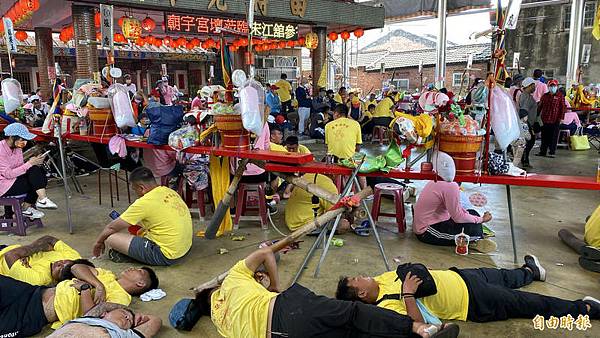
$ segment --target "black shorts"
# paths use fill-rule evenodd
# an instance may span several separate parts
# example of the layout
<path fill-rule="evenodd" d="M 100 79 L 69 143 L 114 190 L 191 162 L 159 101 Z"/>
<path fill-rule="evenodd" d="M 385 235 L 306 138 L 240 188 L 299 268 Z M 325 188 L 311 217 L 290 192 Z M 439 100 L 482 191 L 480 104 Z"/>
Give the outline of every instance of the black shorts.
<path fill-rule="evenodd" d="M 298 284 L 294 284 L 276 297 L 272 315 L 271 336 L 275 338 L 341 337 L 364 338 L 368 337 L 372 338 L 411 337 L 412 321 L 409 317 L 401 315 L 395 312 L 372 305 L 358 302 L 343 301 L 317 295 L 308 289 Z"/>
<path fill-rule="evenodd" d="M 42 294 L 46 287 L 42 286 L 35 286 L 4 276 L 0 275 L 0 337 L 16 337 L 31 336 L 40 332 L 48 323 L 44 311 L 42 301 Z"/>

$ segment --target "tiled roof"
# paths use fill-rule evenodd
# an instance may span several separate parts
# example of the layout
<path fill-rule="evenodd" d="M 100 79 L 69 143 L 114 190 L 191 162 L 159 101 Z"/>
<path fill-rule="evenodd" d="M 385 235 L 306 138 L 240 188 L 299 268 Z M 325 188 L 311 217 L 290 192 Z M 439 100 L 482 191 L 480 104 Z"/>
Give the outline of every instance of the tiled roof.
<path fill-rule="evenodd" d="M 361 60 L 368 60 L 363 63 L 358 63 L 358 66 L 365 66 L 367 70 L 379 70 L 383 61 L 386 69 L 418 66 L 421 59 L 424 66 L 436 64 L 436 48 L 428 49 L 414 50 L 399 52 L 393 52 L 382 58 L 377 53 L 369 53 L 358 58 Z M 491 44 L 484 44 L 462 45 L 448 47 L 446 54 L 446 64 L 459 63 L 466 63 L 468 58 L 468 54 L 473 54 L 473 61 L 481 61 L 488 60 L 491 55 Z"/>
<path fill-rule="evenodd" d="M 364 47 L 359 51 L 364 52 L 387 50 L 401 50 L 414 49 L 435 48 L 436 45 L 435 38 L 431 39 L 422 37 L 401 29 L 396 29 L 386 34 L 375 41 Z"/>

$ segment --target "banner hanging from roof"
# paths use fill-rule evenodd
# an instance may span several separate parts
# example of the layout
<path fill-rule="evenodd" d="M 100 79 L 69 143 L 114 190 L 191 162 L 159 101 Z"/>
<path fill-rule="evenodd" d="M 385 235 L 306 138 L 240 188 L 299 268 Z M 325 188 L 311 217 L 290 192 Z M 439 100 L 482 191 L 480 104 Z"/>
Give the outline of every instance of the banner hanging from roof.
<path fill-rule="evenodd" d="M 226 30 L 238 31 L 241 34 L 248 34 L 250 28 L 246 20 L 242 20 L 223 17 L 217 17 L 203 16 L 187 14 L 171 13 L 165 12 L 165 32 L 168 34 L 190 34 L 194 35 L 219 34 L 221 28 L 226 29 L 222 32 L 226 35 L 235 34 Z M 252 28 L 252 35 L 260 38 L 284 40 L 298 40 L 298 25 L 288 23 L 255 21 Z"/>

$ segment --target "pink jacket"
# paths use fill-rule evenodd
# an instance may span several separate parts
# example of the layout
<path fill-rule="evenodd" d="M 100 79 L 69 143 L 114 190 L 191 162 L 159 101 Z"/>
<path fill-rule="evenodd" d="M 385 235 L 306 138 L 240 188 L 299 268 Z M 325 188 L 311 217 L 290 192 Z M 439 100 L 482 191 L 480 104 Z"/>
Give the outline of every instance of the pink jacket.
<path fill-rule="evenodd" d="M 429 226 L 438 223 L 451 219 L 457 223 L 483 223 L 482 217 L 475 216 L 468 213 L 462 206 L 460 200 L 460 190 L 457 183 L 441 181 L 436 182 L 430 181 L 423 189 L 418 198 L 414 208 L 414 212 L 413 231 L 417 234 L 421 234 L 425 232 Z"/>
<path fill-rule="evenodd" d="M 535 83 L 535 90 L 533 94 L 532 95 L 535 101 L 538 102 L 540 101 L 542 96 L 546 93 L 548 92 L 548 86 L 544 83 L 538 80 L 536 80 Z"/>
<path fill-rule="evenodd" d="M 16 181 L 16 178 L 26 173 L 31 166 L 29 163 L 24 163 L 22 151 L 21 149 L 11 149 L 5 140 L 0 141 L 0 196 L 4 195 Z"/>

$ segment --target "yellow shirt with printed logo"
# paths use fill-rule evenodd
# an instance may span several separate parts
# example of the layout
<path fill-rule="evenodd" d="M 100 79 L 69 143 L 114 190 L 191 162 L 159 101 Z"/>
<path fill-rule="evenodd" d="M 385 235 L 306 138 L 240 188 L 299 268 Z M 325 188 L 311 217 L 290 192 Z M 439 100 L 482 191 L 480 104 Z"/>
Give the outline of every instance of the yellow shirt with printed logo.
<path fill-rule="evenodd" d="M 285 207 L 285 223 L 292 232 L 314 219 L 314 214 L 312 200 L 313 194 L 299 188 L 294 188 Z M 314 183 L 319 187 L 331 193 L 337 194 L 338 192 L 337 188 L 333 181 L 325 175 L 312 173 L 303 175 L 303 179 L 310 183 Z M 317 215 L 321 215 L 332 206 L 329 202 L 319 198 L 319 202 L 318 206 Z"/>
<path fill-rule="evenodd" d="M 329 153 L 341 159 L 351 158 L 354 154 L 356 150 L 356 145 L 362 143 L 361 127 L 357 121 L 342 117 L 326 124 L 325 129 L 325 141 Z"/>
<path fill-rule="evenodd" d="M 420 298 L 423 304 L 432 314 L 442 320 L 459 320 L 466 321 L 468 312 L 469 296 L 465 282 L 459 274 L 450 270 L 429 270 L 435 282 L 437 290 L 436 294 L 431 296 Z M 398 279 L 395 271 L 390 271 L 376 277 L 374 279 L 379 285 L 379 293 L 377 300 L 381 299 L 385 294 L 397 294 L 401 293 L 402 287 L 402 282 Z M 404 300 L 389 299 L 379 303 L 377 306 L 391 310 L 403 315 L 407 315 L 407 312 Z"/>
<path fill-rule="evenodd" d="M 80 254 L 75 250 L 62 241 L 57 241 L 52 251 L 35 253 L 29 257 L 29 267 L 26 267 L 21 261 L 17 261 L 9 268 L 4 258 L 4 254 L 22 245 L 12 245 L 7 247 L 0 251 L 0 274 L 33 285 L 49 285 L 54 282 L 51 273 L 50 265 L 55 262 L 61 260 L 75 260 L 81 258 Z"/>
<path fill-rule="evenodd" d="M 168 259 L 176 259 L 181 257 L 189 251 L 192 245 L 193 231 L 191 215 L 187 206 L 178 193 L 173 190 L 163 186 L 160 186 L 153 189 L 135 201 L 119 218 L 130 224 L 140 224 L 143 228 L 145 238 L 149 239 L 160 246 L 161 251 Z"/>

